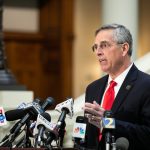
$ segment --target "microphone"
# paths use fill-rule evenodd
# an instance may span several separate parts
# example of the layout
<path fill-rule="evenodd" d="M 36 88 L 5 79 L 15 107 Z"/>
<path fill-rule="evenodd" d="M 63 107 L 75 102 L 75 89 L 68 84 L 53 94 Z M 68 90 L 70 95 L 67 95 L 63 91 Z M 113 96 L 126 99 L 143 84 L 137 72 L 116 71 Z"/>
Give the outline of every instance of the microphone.
<path fill-rule="evenodd" d="M 105 111 L 104 114 L 104 118 L 103 116 L 102 121 L 103 135 L 105 136 L 106 150 L 110 150 L 111 142 L 112 144 L 112 133 L 115 128 L 115 118 L 114 120 L 113 115 L 111 111 Z"/>
<path fill-rule="evenodd" d="M 39 147 L 41 145 L 41 141 L 43 140 L 45 129 L 46 131 L 47 122 L 50 122 L 51 120 L 51 118 L 49 114 L 45 112 L 46 113 L 42 113 L 41 116 L 39 113 L 36 125 L 36 127 L 38 130 L 37 138 L 36 139 L 35 146 L 36 148 L 38 144 Z"/>
<path fill-rule="evenodd" d="M 26 113 L 23 109 L 16 109 L 14 110 L 10 110 L 5 112 L 6 120 L 8 121 L 12 121 L 20 119 L 27 114 Z"/>
<path fill-rule="evenodd" d="M 58 121 L 57 122 L 56 128 L 60 128 L 64 122 L 64 121 L 66 117 L 67 114 L 71 119 L 73 116 L 73 99 L 71 98 L 67 100 L 55 106 L 57 107 L 54 109 L 60 112 L 61 112 L 61 116 L 60 114 Z"/>
<path fill-rule="evenodd" d="M 74 102 L 72 98 L 71 98 L 69 99 L 68 99 L 65 101 L 56 105 L 55 110 L 61 113 L 63 112 L 62 118 L 60 118 L 60 121 L 63 117 L 64 119 L 66 114 L 71 118 L 72 118 L 74 114 L 73 110 L 73 106 Z"/>
<path fill-rule="evenodd" d="M 27 123 L 28 120 L 32 118 L 36 118 L 38 114 L 40 114 L 44 112 L 45 110 L 46 109 L 47 109 L 50 104 L 51 106 L 54 101 L 54 99 L 50 97 L 46 99 L 42 106 L 41 106 L 36 102 L 33 101 L 32 103 L 27 106 L 28 107 L 23 110 L 26 112 L 26 115 L 24 116 L 23 117 L 19 122 L 17 127 L 13 133 L 11 140 L 12 143 L 17 135 L 18 135 L 21 128 L 25 123 Z"/>
<path fill-rule="evenodd" d="M 39 99 L 36 99 L 32 102 L 25 105 L 24 103 L 24 107 L 21 109 L 10 110 L 6 112 L 5 111 L 6 120 L 8 121 L 12 121 L 20 119 L 26 115 L 29 110 L 30 110 L 30 113 L 32 113 L 34 118 L 35 118 L 37 117 L 33 115 L 37 112 L 39 113 L 43 113 L 46 109 L 47 110 L 48 107 L 54 104 L 54 99 L 52 97 L 48 97 L 42 105 L 42 106 L 39 105 L 40 101 Z"/>
<path fill-rule="evenodd" d="M 57 122 L 56 125 L 52 131 L 51 133 L 50 131 L 48 136 L 49 136 L 47 139 L 46 144 L 51 144 L 51 142 L 55 139 L 57 139 L 60 134 L 61 131 L 64 130 L 65 126 L 65 119 L 67 114 L 69 117 L 70 118 L 74 117 L 73 116 L 73 99 L 71 98 L 69 99 L 68 99 L 65 101 L 61 103 L 56 105 L 55 110 L 56 110 L 61 113 Z"/>
<path fill-rule="evenodd" d="M 52 97 L 48 97 L 42 105 L 41 107 L 43 110 L 47 110 L 50 106 L 54 105 L 55 101 Z"/>
<path fill-rule="evenodd" d="M 73 136 L 72 134 L 74 143 L 74 148 L 79 148 L 79 149 L 84 146 L 85 142 L 86 128 L 86 120 L 84 116 L 77 116 L 76 121 L 73 128 Z"/>
<path fill-rule="evenodd" d="M 129 140 L 128 142 L 127 138 L 121 137 L 117 139 L 116 142 L 116 146 L 117 150 L 128 150 L 129 144 Z"/>
<path fill-rule="evenodd" d="M 12 110 L 10 110 L 5 112 L 6 120 L 8 121 L 12 121 L 20 119 L 26 115 L 26 113 L 25 109 L 30 108 L 31 108 L 31 107 L 33 103 L 34 102 L 39 104 L 40 100 L 38 99 L 33 100 L 35 101 L 25 104 L 24 102 L 20 104 L 17 108 L 18 109 Z"/>

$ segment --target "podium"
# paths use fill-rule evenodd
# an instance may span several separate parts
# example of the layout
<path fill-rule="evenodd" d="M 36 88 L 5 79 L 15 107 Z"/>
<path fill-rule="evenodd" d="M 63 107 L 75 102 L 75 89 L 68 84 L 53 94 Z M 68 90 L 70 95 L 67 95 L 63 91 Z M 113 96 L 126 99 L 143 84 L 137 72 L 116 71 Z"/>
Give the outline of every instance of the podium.
<path fill-rule="evenodd" d="M 0 147 L 0 150 L 47 150 L 44 148 L 12 148 Z M 62 150 L 73 150 L 73 148 L 62 148 Z M 61 149 L 55 148 L 52 150 L 59 150 Z"/>
<path fill-rule="evenodd" d="M 0 150 L 13 150 L 11 149 L 16 150 L 47 150 L 44 148 L 12 148 L 0 147 Z"/>

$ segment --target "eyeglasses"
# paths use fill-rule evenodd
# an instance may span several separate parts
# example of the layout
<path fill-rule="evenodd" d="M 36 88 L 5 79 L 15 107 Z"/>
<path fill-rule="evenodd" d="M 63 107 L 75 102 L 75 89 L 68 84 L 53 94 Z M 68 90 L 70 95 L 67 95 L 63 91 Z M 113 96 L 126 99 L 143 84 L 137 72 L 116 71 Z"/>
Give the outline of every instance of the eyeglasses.
<path fill-rule="evenodd" d="M 95 52 L 99 50 L 99 49 L 103 50 L 108 49 L 114 45 L 116 45 L 114 44 L 118 45 L 118 43 L 112 43 L 105 41 L 103 42 L 98 45 L 99 44 L 94 44 L 92 47 L 93 52 Z M 122 44 L 121 42 L 119 45 Z"/>

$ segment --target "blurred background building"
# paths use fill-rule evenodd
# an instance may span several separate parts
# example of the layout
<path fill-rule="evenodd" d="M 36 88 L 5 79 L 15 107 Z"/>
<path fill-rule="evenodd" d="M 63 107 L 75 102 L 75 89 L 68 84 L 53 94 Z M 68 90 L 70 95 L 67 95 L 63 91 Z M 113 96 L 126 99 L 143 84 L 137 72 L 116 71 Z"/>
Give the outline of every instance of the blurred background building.
<path fill-rule="evenodd" d="M 135 60 L 147 54 L 150 50 L 149 44 L 150 26 L 150 1 L 144 0 L 87 0 L 12 0 L 4 0 L 3 24 L 5 48 L 8 66 L 11 70 L 20 84 L 25 85 L 27 89 L 34 92 L 34 97 L 39 97 L 43 100 L 49 96 L 54 97 L 58 103 L 62 101 L 67 97 L 71 97 L 76 98 L 85 92 L 85 88 L 89 83 L 103 75 L 95 56 L 91 49 L 91 45 L 93 44 L 95 30 L 103 24 L 106 23 L 121 23 L 126 25 L 132 32 L 134 39 L 134 54 L 133 59 Z"/>

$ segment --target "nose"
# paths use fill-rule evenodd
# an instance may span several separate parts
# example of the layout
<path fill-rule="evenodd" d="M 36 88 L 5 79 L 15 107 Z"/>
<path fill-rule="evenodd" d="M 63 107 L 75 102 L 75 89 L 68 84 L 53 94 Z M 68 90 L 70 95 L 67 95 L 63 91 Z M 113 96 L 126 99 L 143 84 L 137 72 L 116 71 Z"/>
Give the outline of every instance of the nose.
<path fill-rule="evenodd" d="M 103 54 L 103 51 L 99 46 L 96 51 L 96 55 L 98 56 Z"/>

